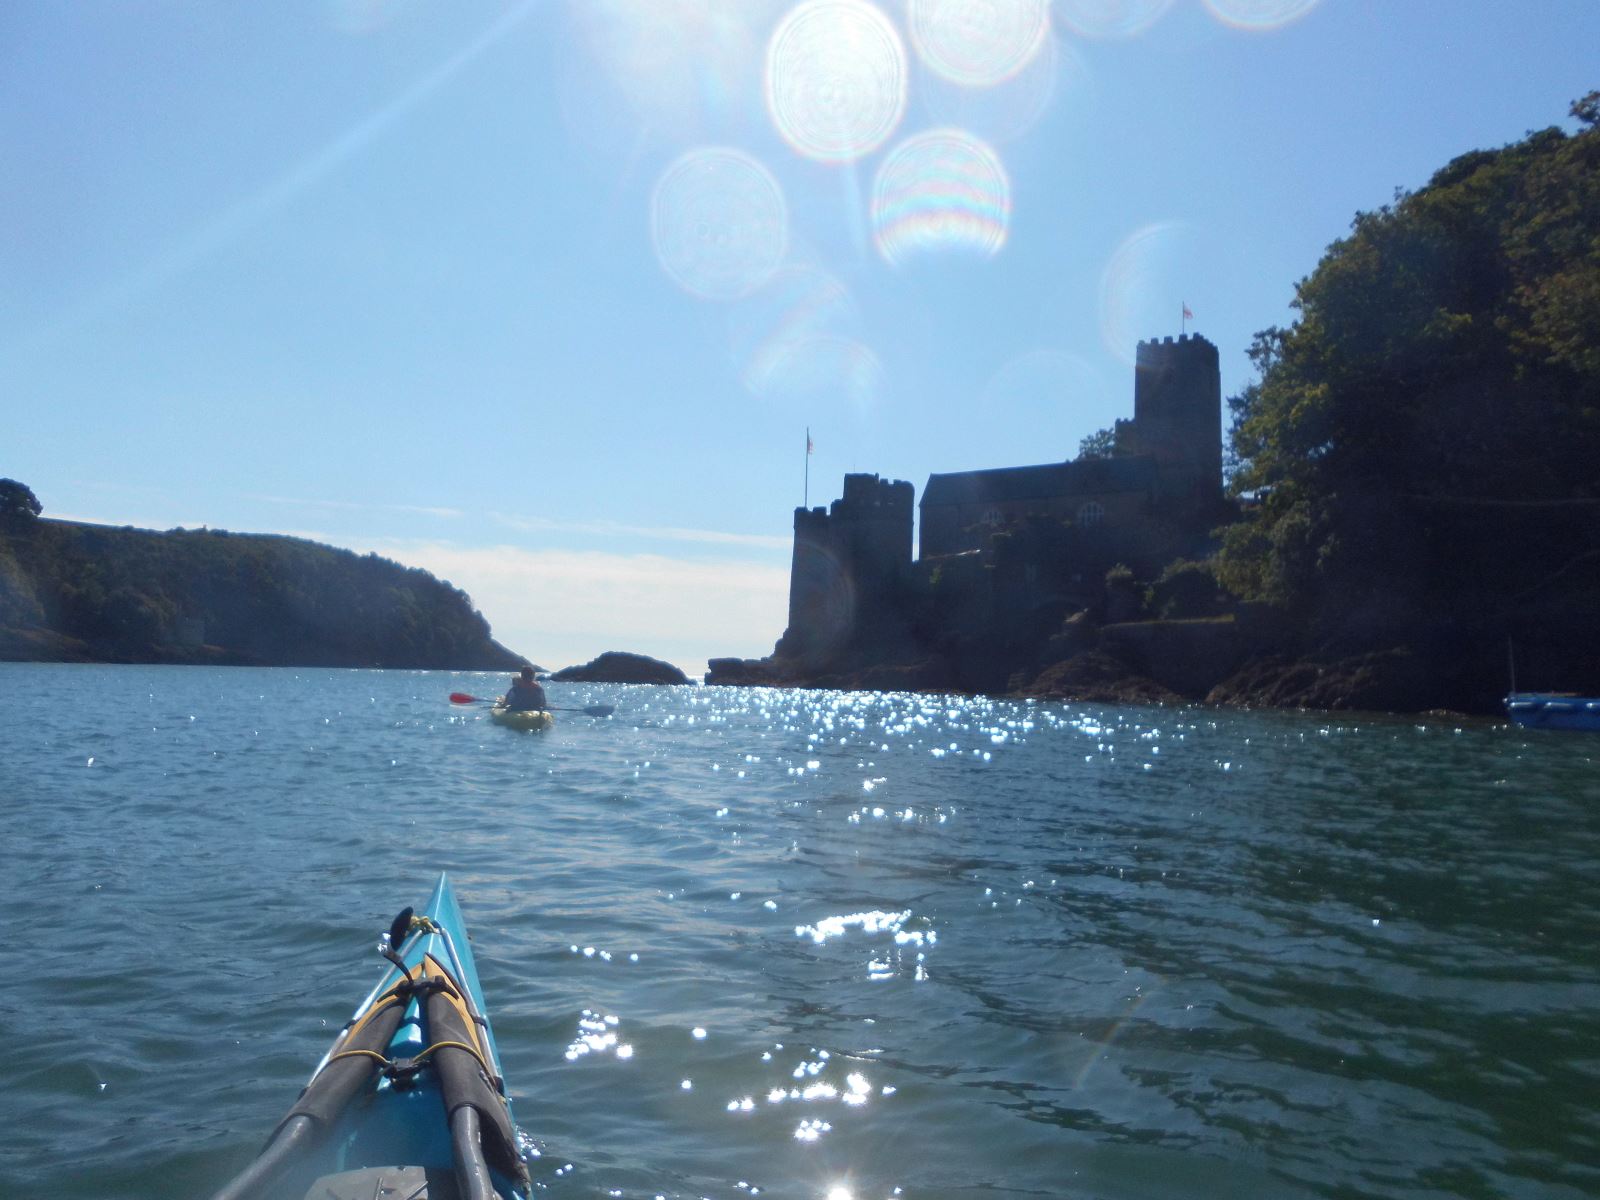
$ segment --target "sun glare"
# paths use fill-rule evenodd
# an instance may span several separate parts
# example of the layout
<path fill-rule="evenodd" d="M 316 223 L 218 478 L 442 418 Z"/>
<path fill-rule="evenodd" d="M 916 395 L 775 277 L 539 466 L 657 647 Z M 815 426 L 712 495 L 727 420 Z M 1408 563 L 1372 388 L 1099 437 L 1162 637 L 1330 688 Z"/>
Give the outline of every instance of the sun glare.
<path fill-rule="evenodd" d="M 766 94 L 768 111 L 781 136 L 799 153 L 823 161 L 844 162 L 863 157 L 884 143 L 900 123 L 906 106 L 908 66 L 905 51 L 895 27 L 880 10 L 859 0 L 811 0 L 790 12 L 772 35 L 767 54 Z"/>
<path fill-rule="evenodd" d="M 908 0 L 908 21 L 911 40 L 923 62 L 940 77 L 971 87 L 991 87 L 1015 76 L 1040 52 L 1049 31 L 1049 9 L 1047 0 Z"/>

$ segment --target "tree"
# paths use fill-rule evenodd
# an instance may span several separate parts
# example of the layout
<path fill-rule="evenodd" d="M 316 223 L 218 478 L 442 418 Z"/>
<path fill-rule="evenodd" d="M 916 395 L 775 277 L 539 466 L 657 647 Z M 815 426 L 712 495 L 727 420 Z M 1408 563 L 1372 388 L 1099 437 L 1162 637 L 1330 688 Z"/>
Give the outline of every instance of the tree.
<path fill-rule="evenodd" d="M 42 511 L 42 506 L 30 488 L 20 482 L 10 479 L 0 479 L 0 524 L 12 527 L 26 526 L 38 517 Z"/>
<path fill-rule="evenodd" d="M 1121 440 L 1120 421 L 1117 425 L 1102 429 L 1083 438 L 1080 443 L 1078 460 L 1110 459 L 1126 452 Z"/>
<path fill-rule="evenodd" d="M 1182 619 L 1212 617 L 1222 612 L 1226 602 L 1210 563 L 1179 559 L 1167 565 L 1145 594 L 1145 606 L 1161 619 Z"/>
<path fill-rule="evenodd" d="M 1499 150 L 1466 153 L 1441 169 L 1426 186 L 1356 220 L 1296 290 L 1297 323 L 1258 334 L 1251 351 L 1260 378 L 1232 401 L 1233 492 L 1252 501 L 1242 523 L 1226 531 L 1216 572 L 1235 593 L 1297 609 L 1326 623 L 1359 615 L 1369 626 L 1508 608 L 1514 596 L 1592 546 L 1600 487 L 1600 205 L 1600 107 L 1598 94 L 1573 107 L 1586 127 L 1574 136 L 1552 127 Z"/>
<path fill-rule="evenodd" d="M 1594 126 L 1600 123 L 1600 91 L 1591 91 L 1581 98 L 1573 102 L 1569 110 L 1571 116 L 1586 126 Z"/>

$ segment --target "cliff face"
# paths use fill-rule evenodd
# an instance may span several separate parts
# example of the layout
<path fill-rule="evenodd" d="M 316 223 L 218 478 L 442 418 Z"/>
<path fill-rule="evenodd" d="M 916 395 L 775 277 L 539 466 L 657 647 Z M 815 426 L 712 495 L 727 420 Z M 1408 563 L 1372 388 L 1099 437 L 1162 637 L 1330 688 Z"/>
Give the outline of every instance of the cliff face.
<path fill-rule="evenodd" d="M 0 660 L 158 662 L 497 670 L 518 667 L 524 660 L 493 640 L 487 624 L 464 593 L 418 569 L 303 540 L 269 535 L 243 535 L 211 530 L 159 532 L 41 520 L 0 528 Z"/>

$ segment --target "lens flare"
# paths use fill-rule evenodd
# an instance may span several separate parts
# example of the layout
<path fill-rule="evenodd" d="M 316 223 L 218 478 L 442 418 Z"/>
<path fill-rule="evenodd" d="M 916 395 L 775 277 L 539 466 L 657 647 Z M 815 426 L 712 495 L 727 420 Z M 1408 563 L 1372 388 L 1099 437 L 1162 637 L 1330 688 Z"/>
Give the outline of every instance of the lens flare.
<path fill-rule="evenodd" d="M 762 164 L 739 150 L 713 147 L 694 150 L 676 160 L 659 179 L 652 198 L 651 223 L 656 252 L 665 272 L 690 294 L 710 300 L 733 300 L 759 288 L 781 264 L 788 246 L 788 215 L 783 193 L 775 178 Z"/>
<path fill-rule="evenodd" d="M 813 334 L 775 343 L 761 362 L 759 373 L 747 379 L 747 387 L 765 398 L 807 407 L 811 412 L 846 401 L 860 414 L 874 411 L 885 387 L 885 372 L 876 355 L 862 343 L 850 337 L 834 334 Z"/>
<path fill-rule="evenodd" d="M 935 125 L 960 127 L 993 144 L 1008 144 L 1026 136 L 1059 98 L 1076 114 L 1086 114 L 1094 104 L 1090 70 L 1075 46 L 1064 46 L 1052 33 L 1047 33 L 1040 48 L 1017 73 L 990 87 L 974 88 L 931 76 L 921 81 L 915 95 Z"/>
<path fill-rule="evenodd" d="M 766 100 L 770 116 L 781 135 L 797 152 L 821 161 L 846 162 L 860 157 L 879 147 L 893 132 L 903 116 L 907 97 L 907 63 L 904 48 L 892 24 L 879 10 L 858 0 L 811 0 L 791 11 L 773 34 L 767 54 Z"/>
<path fill-rule="evenodd" d="M 829 273 L 809 266 L 785 266 L 763 287 L 731 310 L 730 339 L 743 386 L 757 396 L 771 395 L 797 348 L 809 339 L 846 332 L 857 318 L 856 306 L 846 286 Z"/>
<path fill-rule="evenodd" d="M 717 0 L 570 0 L 553 69 L 562 111 L 575 136 L 599 153 L 624 151 L 639 139 L 660 139 L 680 146 L 706 140 L 708 130 L 719 129 L 718 138 L 731 138 L 730 129 L 742 127 L 746 119 L 740 99 L 759 87 L 764 32 L 777 17 L 779 0 L 743 0 L 736 6 Z"/>
<path fill-rule="evenodd" d="M 1039 52 L 1050 29 L 1048 0 L 909 0 L 908 19 L 912 43 L 923 62 L 940 77 L 971 87 L 991 87 L 1017 75 Z"/>
<path fill-rule="evenodd" d="M 1069 28 L 1084 36 L 1099 38 L 1116 38 L 1136 36 L 1145 32 L 1170 9 L 1175 0 L 1056 0 L 1056 11 Z"/>
<path fill-rule="evenodd" d="M 1123 361 L 1133 363 L 1138 340 L 1177 332 L 1185 297 L 1193 300 L 1192 284 L 1205 276 L 1190 227 L 1180 222 L 1162 222 L 1143 227 L 1126 238 L 1111 256 L 1103 273 L 1100 292 L 1100 321 L 1105 346 Z"/>
<path fill-rule="evenodd" d="M 796 531 L 790 601 L 792 615 L 797 617 L 810 635 L 813 650 L 828 653 L 847 643 L 855 632 L 857 601 L 854 573 L 840 558 L 840 550 Z"/>
<path fill-rule="evenodd" d="M 1304 16 L 1317 6 L 1320 0 L 1204 0 L 1206 6 L 1217 19 L 1232 27 L 1250 31 L 1272 31 L 1290 24 Z"/>
<path fill-rule="evenodd" d="M 1011 207 L 1010 184 L 1003 166 L 994 151 L 965 132 L 954 129 L 941 129 L 918 135 L 897 146 L 880 167 L 874 186 L 872 217 L 876 244 L 884 259 L 896 265 L 921 252 L 945 250 L 975 252 L 988 258 L 999 251 L 1007 238 Z"/>

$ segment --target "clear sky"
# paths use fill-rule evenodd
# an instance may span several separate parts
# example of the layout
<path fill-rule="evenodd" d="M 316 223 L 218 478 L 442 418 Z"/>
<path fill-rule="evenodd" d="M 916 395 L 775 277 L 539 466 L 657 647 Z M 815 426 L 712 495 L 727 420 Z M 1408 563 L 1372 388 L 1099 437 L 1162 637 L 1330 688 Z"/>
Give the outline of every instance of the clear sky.
<path fill-rule="evenodd" d="M 1459 154 L 1567 121 L 1569 101 L 1600 85 L 1598 0 L 1171 0 L 390 0 L 7 0 L 0 4 L 0 474 L 31 485 L 49 515 L 117 524 L 294 533 L 426 568 L 468 591 L 507 646 L 553 668 L 617 648 L 653 654 L 700 673 L 708 656 L 766 654 L 785 624 L 791 513 L 802 501 L 810 427 L 809 501 L 828 504 L 850 470 L 925 482 L 930 473 L 1062 460 L 1131 407 L 1134 342 L 1190 328 L 1219 345 L 1225 395 L 1247 383 L 1252 332 L 1292 320 L 1291 291 L 1359 210 L 1376 208 Z"/>

